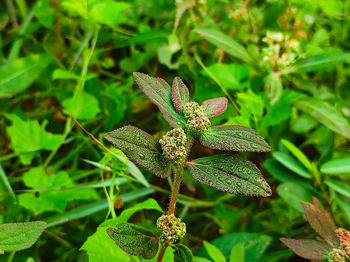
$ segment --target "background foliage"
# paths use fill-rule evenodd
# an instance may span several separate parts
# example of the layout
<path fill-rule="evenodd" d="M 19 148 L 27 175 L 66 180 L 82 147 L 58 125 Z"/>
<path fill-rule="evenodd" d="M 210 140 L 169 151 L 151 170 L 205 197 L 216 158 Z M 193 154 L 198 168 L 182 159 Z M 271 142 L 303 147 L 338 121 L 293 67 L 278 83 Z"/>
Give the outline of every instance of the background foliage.
<path fill-rule="evenodd" d="M 133 261 L 104 233 L 111 223 L 133 221 L 151 229 L 167 204 L 171 182 L 152 176 L 145 170 L 140 170 L 119 151 L 114 150 L 113 155 L 105 153 L 73 123 L 67 114 L 72 114 L 101 141 L 104 133 L 127 124 L 132 124 L 159 138 L 170 128 L 155 108 L 133 82 L 132 72 L 139 71 L 171 81 L 176 76 L 180 76 L 191 90 L 191 99 L 198 102 L 218 96 L 226 96 L 230 102 L 226 112 L 214 120 L 214 124 L 238 124 L 253 127 L 272 145 L 272 152 L 264 154 L 246 154 L 263 172 L 273 190 L 272 197 L 264 199 L 231 196 L 199 184 L 186 174 L 182 188 L 177 213 L 186 223 L 189 230 L 185 242 L 196 256 L 216 261 L 273 261 L 299 261 L 280 241 L 279 237 L 311 238 L 315 236 L 304 217 L 301 202 L 310 201 L 312 196 L 319 198 L 332 213 L 337 225 L 350 229 L 350 163 L 349 140 L 350 136 L 349 35 L 350 0 L 332 0 L 238 1 L 220 0 L 159 1 L 137 0 L 125 2 L 106 0 L 40 0 L 36 1 L 9 0 L 0 2 L 0 135 L 0 223 L 44 220 L 49 226 L 35 245 L 29 249 L 0 256 L 0 261 L 88 261 Z M 196 157 L 215 153 L 196 144 L 191 154 Z M 166 257 L 170 262 L 173 250 L 168 249 Z M 116 218 L 102 222 L 110 215 Z"/>

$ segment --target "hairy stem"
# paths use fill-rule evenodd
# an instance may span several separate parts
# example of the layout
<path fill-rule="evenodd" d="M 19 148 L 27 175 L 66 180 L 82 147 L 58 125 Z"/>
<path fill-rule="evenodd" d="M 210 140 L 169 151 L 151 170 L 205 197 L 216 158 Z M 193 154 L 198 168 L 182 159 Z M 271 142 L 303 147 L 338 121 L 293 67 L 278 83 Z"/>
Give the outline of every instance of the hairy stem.
<path fill-rule="evenodd" d="M 174 214 L 177 200 L 178 195 L 181 182 L 182 178 L 180 171 L 176 171 L 175 174 L 174 180 L 173 187 L 171 195 L 171 198 L 168 211 L 168 215 Z"/>
<path fill-rule="evenodd" d="M 162 262 L 164 257 L 164 256 L 167 246 L 162 246 L 157 258 L 156 262 Z"/>

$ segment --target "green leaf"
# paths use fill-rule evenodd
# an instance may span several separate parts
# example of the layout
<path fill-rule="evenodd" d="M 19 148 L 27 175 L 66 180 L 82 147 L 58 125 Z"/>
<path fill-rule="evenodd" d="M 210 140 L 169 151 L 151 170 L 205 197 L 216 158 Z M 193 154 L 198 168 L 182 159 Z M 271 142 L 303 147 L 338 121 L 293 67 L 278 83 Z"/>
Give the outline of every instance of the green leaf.
<path fill-rule="evenodd" d="M 141 203 L 139 203 L 123 211 L 117 219 L 118 223 L 124 223 L 128 221 L 132 215 L 141 210 L 149 209 L 156 210 L 163 213 L 163 211 L 162 209 L 157 202 L 157 201 L 151 198 L 150 198 L 145 201 Z"/>
<path fill-rule="evenodd" d="M 242 243 L 238 243 L 234 246 L 233 246 L 232 250 L 231 250 L 229 262 L 244 262 L 244 244 Z"/>
<path fill-rule="evenodd" d="M 179 244 L 175 246 L 174 258 L 174 262 L 192 262 L 193 256 L 192 252 L 187 246 L 180 244 Z"/>
<path fill-rule="evenodd" d="M 133 75 L 136 82 L 140 88 L 147 96 L 159 109 L 162 113 L 166 121 L 173 127 L 180 127 L 178 126 L 184 127 L 186 122 L 183 117 L 176 110 L 173 104 L 172 99 L 171 88 L 166 81 L 160 78 L 151 77 L 147 75 L 142 73 L 134 72 Z"/>
<path fill-rule="evenodd" d="M 124 152 L 130 159 L 149 171 L 154 174 L 160 177 L 168 177 L 171 172 L 171 168 L 164 158 L 163 159 L 160 145 L 157 140 L 150 135 L 143 131 L 135 127 L 131 126 L 126 126 L 108 133 L 103 137 L 111 143 L 116 147 Z"/>
<path fill-rule="evenodd" d="M 350 158 L 348 157 L 349 158 L 334 159 L 324 163 L 324 164 L 321 165 L 320 169 L 322 173 L 334 175 L 332 174 L 341 174 L 350 173 Z"/>
<path fill-rule="evenodd" d="M 211 258 L 216 262 L 226 262 L 226 260 L 224 256 L 220 250 L 218 248 L 206 241 L 203 242 L 203 243 L 206 250 Z"/>
<path fill-rule="evenodd" d="M 277 192 L 280 197 L 289 205 L 297 210 L 302 213 L 304 212 L 302 205 L 303 202 L 311 202 L 312 198 L 312 196 L 316 194 L 315 193 L 297 183 L 293 182 L 287 182 L 289 183 L 284 183 L 279 185 L 277 188 Z"/>
<path fill-rule="evenodd" d="M 339 110 L 325 102 L 314 98 L 308 98 L 300 101 L 296 103 L 297 108 L 312 116 L 321 123 L 333 131 L 347 138 L 350 138 L 350 127 L 349 123 Z"/>
<path fill-rule="evenodd" d="M 185 104 L 189 102 L 189 91 L 185 84 L 183 82 L 179 77 L 175 77 L 173 81 L 172 88 L 172 101 L 178 113 L 182 113 L 182 109 L 185 105 Z"/>
<path fill-rule="evenodd" d="M 9 97 L 15 94 L 22 92 L 28 88 L 32 84 L 34 80 L 38 78 L 40 74 L 47 66 L 53 59 L 53 56 L 49 54 L 34 54 L 23 58 L 20 58 L 15 61 L 0 66 L 0 97 Z"/>
<path fill-rule="evenodd" d="M 208 147 L 212 149 L 230 151 L 236 151 L 259 152 L 266 152 L 270 151 L 270 147 L 264 139 L 254 130 L 248 127 L 236 125 L 229 125 L 225 126 L 219 126 L 211 127 L 200 137 L 200 141 L 202 145 Z"/>
<path fill-rule="evenodd" d="M 229 259 L 232 247 L 240 243 L 244 244 L 244 255 L 245 261 L 253 262 L 257 262 L 264 252 L 272 240 L 271 237 L 263 234 L 249 233 L 231 233 L 233 234 L 228 234 L 213 241 L 211 243 L 219 249 L 224 255 L 227 260 Z M 202 249 L 197 255 L 204 257 L 209 258 L 204 249 Z"/>
<path fill-rule="evenodd" d="M 64 112 L 67 114 L 70 114 L 79 120 L 85 120 L 93 118 L 99 113 L 101 112 L 101 109 L 100 109 L 98 100 L 92 95 L 88 93 L 83 90 L 81 90 L 75 97 L 71 98 L 67 98 L 63 100 L 62 104 L 64 108 Z"/>
<path fill-rule="evenodd" d="M 251 57 L 245 48 L 230 37 L 221 32 L 216 29 L 212 28 L 198 27 L 194 30 L 196 32 L 208 41 L 229 54 L 234 57 L 240 59 L 245 62 L 250 63 L 252 59 Z"/>
<path fill-rule="evenodd" d="M 127 20 L 127 16 L 125 12 L 125 10 L 131 7 L 130 3 L 124 2 L 118 2 L 107 0 L 104 1 L 99 1 L 91 7 L 89 15 L 89 19 L 91 19 L 98 23 L 105 24 L 112 27 L 116 27 L 117 25 L 122 23 L 126 21 Z"/>
<path fill-rule="evenodd" d="M 308 181 L 305 179 L 295 175 L 295 173 L 291 171 L 278 162 L 277 160 L 273 159 L 269 159 L 265 160 L 264 165 L 267 171 L 275 178 L 281 182 L 289 182 L 304 183 Z"/>
<path fill-rule="evenodd" d="M 158 238 L 150 231 L 139 226 L 132 224 L 128 223 L 119 224 L 116 228 L 109 228 L 106 230 L 111 239 L 113 239 L 118 246 L 123 250 L 129 254 L 139 256 L 148 259 L 153 258 L 157 254 L 158 250 Z"/>
<path fill-rule="evenodd" d="M 45 126 L 47 125 L 47 121 L 44 121 L 41 125 L 36 121 L 25 121 L 18 117 L 17 115 L 11 114 L 6 117 L 11 120 L 12 126 L 7 127 L 7 131 L 10 137 L 14 151 L 20 154 L 20 159 L 23 164 L 27 165 L 31 163 L 32 159 L 38 155 L 38 151 L 43 149 L 46 150 L 53 150 L 57 148 L 63 141 L 63 136 L 51 133 L 45 130 Z"/>
<path fill-rule="evenodd" d="M 323 242 L 317 240 L 309 239 L 298 239 L 280 238 L 280 239 L 285 245 L 299 256 L 300 256 L 306 259 L 313 260 L 324 260 L 327 258 L 327 254 L 331 251 L 331 247 L 327 244 Z"/>
<path fill-rule="evenodd" d="M 296 64 L 289 68 L 288 68 L 282 72 L 291 73 L 305 73 L 312 72 L 325 69 L 332 67 L 333 67 L 338 63 L 343 62 L 345 61 L 350 62 L 350 53 L 328 53 L 326 54 L 322 54 L 309 57 L 299 60 Z"/>
<path fill-rule="evenodd" d="M 332 179 L 327 179 L 323 182 L 327 185 L 332 189 L 338 193 L 343 195 L 349 198 L 350 198 L 350 185 L 346 184 L 347 183 L 342 182 Z"/>
<path fill-rule="evenodd" d="M 237 93 L 237 103 L 239 104 L 240 108 L 240 116 L 244 116 L 245 118 L 249 119 L 253 117 L 257 117 L 259 118 L 263 115 L 264 105 L 264 104 L 261 97 L 253 92 L 250 88 L 247 92 L 241 92 Z"/>
<path fill-rule="evenodd" d="M 284 146 L 287 147 L 287 148 L 304 166 L 305 167 L 310 171 L 312 170 L 312 165 L 311 163 L 305 154 L 298 148 L 292 143 L 289 141 L 285 139 L 282 139 L 281 141 Z"/>
<path fill-rule="evenodd" d="M 2 169 L 1 161 L 0 164 L 0 181 L 2 181 L 3 186 L 6 188 L 9 193 L 10 196 L 14 199 L 16 198 L 15 194 L 13 190 L 6 174 L 3 168 Z"/>
<path fill-rule="evenodd" d="M 282 152 L 273 152 L 272 154 L 274 158 L 278 161 L 284 166 L 290 170 L 294 172 L 302 177 L 309 179 L 312 177 L 310 172 L 305 169 L 303 165 L 299 164 L 301 163 L 299 162 L 287 154 Z"/>
<path fill-rule="evenodd" d="M 212 118 L 217 116 L 225 112 L 227 108 L 227 104 L 228 102 L 227 98 L 223 97 L 219 97 L 217 98 L 209 99 L 202 102 L 201 106 L 204 110 L 204 113 L 209 117 L 207 118 Z"/>
<path fill-rule="evenodd" d="M 202 70 L 202 74 L 210 77 L 214 76 L 214 79 L 220 83 L 225 89 L 234 90 L 240 90 L 246 87 L 247 83 L 247 78 L 250 72 L 250 68 L 246 66 L 237 64 L 224 64 L 220 63 L 218 64 L 213 64 L 207 67 L 207 71 Z"/>
<path fill-rule="evenodd" d="M 50 28 L 53 24 L 55 20 L 56 16 L 56 14 L 55 10 L 50 4 L 49 0 L 39 0 L 34 6 L 33 10 L 34 14 L 37 18 L 38 19 L 40 24 L 47 28 Z"/>
<path fill-rule="evenodd" d="M 73 187 L 74 183 L 66 171 L 61 171 L 56 174 L 47 175 L 43 167 L 37 167 L 31 169 L 23 175 L 23 181 L 26 186 L 41 191 L 39 194 L 32 193 L 25 193 L 18 195 L 19 204 L 27 209 L 32 210 L 35 215 L 37 215 L 46 211 L 55 211 L 60 212 L 64 211 L 68 202 L 77 199 L 99 199 L 99 197 L 95 190 L 91 188 L 79 189 L 78 194 L 76 189 L 64 189 L 64 187 Z"/>
<path fill-rule="evenodd" d="M 282 94 L 283 90 L 283 86 L 279 75 L 275 73 L 272 73 L 266 77 L 265 82 L 266 87 L 267 95 L 270 100 L 271 105 L 274 105 L 280 98 Z"/>
<path fill-rule="evenodd" d="M 16 223 L 9 223 L 0 225 L 0 250 L 9 251 L 17 251 L 29 248 L 35 243 L 47 226 L 46 222 L 40 221 L 34 221 L 36 222 Z"/>
<path fill-rule="evenodd" d="M 218 155 L 196 159 L 188 163 L 188 168 L 193 178 L 199 182 L 221 190 L 221 191 L 237 195 L 258 196 L 263 196 L 265 197 L 271 195 L 271 189 L 256 166 L 249 161 L 244 159 L 237 155 L 233 155 L 221 154 L 223 155 Z"/>

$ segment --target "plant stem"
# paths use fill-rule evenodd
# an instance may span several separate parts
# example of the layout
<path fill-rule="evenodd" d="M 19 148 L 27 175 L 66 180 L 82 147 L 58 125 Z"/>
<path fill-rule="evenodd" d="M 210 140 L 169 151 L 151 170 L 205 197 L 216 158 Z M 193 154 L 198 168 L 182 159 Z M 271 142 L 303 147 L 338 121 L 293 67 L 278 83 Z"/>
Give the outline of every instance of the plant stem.
<path fill-rule="evenodd" d="M 164 256 L 167 246 L 162 246 L 157 258 L 156 262 L 162 262 L 164 257 Z"/>
<path fill-rule="evenodd" d="M 175 174 L 174 180 L 173 187 L 171 195 L 171 198 L 168 211 L 168 215 L 174 214 L 177 200 L 178 195 L 181 182 L 182 178 L 180 171 L 176 171 Z"/>

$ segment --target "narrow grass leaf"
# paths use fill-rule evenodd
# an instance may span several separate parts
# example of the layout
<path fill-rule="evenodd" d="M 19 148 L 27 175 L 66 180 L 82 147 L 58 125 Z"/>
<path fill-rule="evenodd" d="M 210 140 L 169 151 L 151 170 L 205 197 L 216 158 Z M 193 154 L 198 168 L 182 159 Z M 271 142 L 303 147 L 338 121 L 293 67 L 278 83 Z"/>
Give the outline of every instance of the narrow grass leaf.
<path fill-rule="evenodd" d="M 310 172 L 306 170 L 304 166 L 299 163 L 301 162 L 299 162 L 292 157 L 285 153 L 281 152 L 273 152 L 272 154 L 274 158 L 284 166 L 290 170 L 303 177 L 309 179 L 312 177 Z"/>
<path fill-rule="evenodd" d="M 235 151 L 258 152 L 267 152 L 271 149 L 267 142 L 254 130 L 248 127 L 236 125 L 229 125 L 225 126 L 219 126 L 211 127 L 200 137 L 200 141 L 202 145 L 212 149 L 230 151 Z"/>
<path fill-rule="evenodd" d="M 287 148 L 300 162 L 301 163 L 310 171 L 312 170 L 312 166 L 310 161 L 304 153 L 297 147 L 292 143 L 289 141 L 285 139 L 282 139 L 281 141 L 283 145 L 287 147 Z"/>
<path fill-rule="evenodd" d="M 193 178 L 203 184 L 208 185 L 224 192 L 236 195 L 259 196 L 263 196 L 265 197 L 271 195 L 271 189 L 261 174 L 258 168 L 251 162 L 237 155 L 222 154 L 213 156 L 196 159 L 188 163 L 188 168 Z"/>

